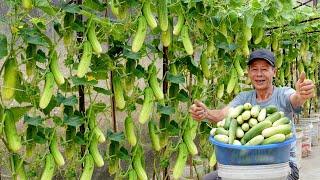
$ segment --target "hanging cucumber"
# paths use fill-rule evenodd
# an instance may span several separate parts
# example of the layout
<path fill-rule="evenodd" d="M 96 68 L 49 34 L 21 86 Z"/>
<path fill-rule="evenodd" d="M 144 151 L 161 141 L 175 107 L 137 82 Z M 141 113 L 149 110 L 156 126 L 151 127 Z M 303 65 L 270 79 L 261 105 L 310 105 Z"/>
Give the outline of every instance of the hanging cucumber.
<path fill-rule="evenodd" d="M 4 130 L 8 149 L 13 152 L 17 152 L 21 149 L 22 145 L 21 143 L 21 139 L 18 134 L 17 131 L 15 122 L 13 113 L 12 112 L 12 111 L 7 109 L 6 111 L 5 109 L 4 115 L 5 119 L 4 120 Z"/>
<path fill-rule="evenodd" d="M 222 83 L 218 85 L 217 92 L 217 98 L 220 99 L 223 97 L 224 93 L 224 83 Z"/>
<path fill-rule="evenodd" d="M 120 75 L 114 74 L 113 79 L 113 90 L 115 98 L 116 107 L 120 109 L 121 110 L 125 108 L 126 103 L 124 97 L 124 93 L 123 88 L 121 82 L 121 78 L 118 76 Z"/>
<path fill-rule="evenodd" d="M 178 156 L 173 169 L 173 179 L 179 179 L 183 173 L 185 168 L 188 157 L 188 150 L 186 144 L 183 142 L 182 141 L 179 145 L 179 149 Z"/>
<path fill-rule="evenodd" d="M 168 13 L 167 0 L 158 0 L 158 16 L 160 28 L 163 31 L 167 31 L 169 22 L 168 21 Z"/>
<path fill-rule="evenodd" d="M 206 55 L 205 51 L 203 51 L 200 58 L 200 63 L 203 74 L 206 79 L 210 79 L 211 77 L 211 73 L 209 69 L 209 65 L 207 61 L 208 61 L 207 54 Z"/>
<path fill-rule="evenodd" d="M 11 100 L 14 96 L 17 83 L 18 73 L 18 68 L 16 60 L 12 58 L 10 58 L 6 60 L 4 67 L 3 83 L 2 90 L 1 95 L 2 93 L 2 98 L 5 100 Z"/>
<path fill-rule="evenodd" d="M 81 175 L 80 180 L 91 180 L 93 174 L 94 168 L 94 161 L 92 156 L 89 152 L 88 154 L 86 154 L 84 165 L 83 171 Z"/>
<path fill-rule="evenodd" d="M 179 35 L 184 24 L 184 20 L 185 21 L 183 13 L 180 11 L 178 13 L 178 18 L 177 23 L 174 27 L 173 30 L 173 34 L 177 36 Z"/>
<path fill-rule="evenodd" d="M 153 147 L 155 151 L 160 151 L 161 149 L 159 136 L 157 131 L 157 127 L 155 123 L 156 122 L 153 122 L 152 120 L 148 122 L 149 135 L 152 143 L 152 147 Z"/>
<path fill-rule="evenodd" d="M 161 41 L 164 47 L 169 47 L 169 46 L 171 43 L 171 38 L 172 40 L 171 33 L 171 29 L 172 29 L 170 25 L 169 26 L 167 30 L 168 31 L 162 31 L 161 34 Z"/>
<path fill-rule="evenodd" d="M 193 55 L 193 46 L 189 36 L 189 33 L 188 26 L 184 25 L 183 26 L 181 30 L 181 36 L 184 47 L 188 55 Z"/>
<path fill-rule="evenodd" d="M 157 78 L 157 72 L 156 68 L 154 64 L 151 64 L 148 69 L 149 69 L 150 78 L 149 79 L 149 84 L 153 91 L 154 96 L 158 99 L 156 100 L 162 101 L 164 99 L 164 95 L 161 88 L 160 89 L 160 85 Z"/>
<path fill-rule="evenodd" d="M 66 12 L 65 13 L 63 20 L 63 24 L 65 32 L 64 31 L 63 38 L 64 44 L 66 47 L 70 46 L 73 41 L 74 43 L 74 33 L 72 28 L 73 24 L 75 21 L 75 15 L 74 13 Z"/>
<path fill-rule="evenodd" d="M 45 84 L 45 86 L 42 94 L 40 98 L 39 106 L 41 109 L 45 109 L 48 105 L 49 104 L 53 94 L 54 82 L 55 84 L 54 80 L 54 77 L 52 73 L 50 72 L 49 71 L 46 75 Z"/>
<path fill-rule="evenodd" d="M 59 167 L 64 165 L 65 163 L 65 161 L 60 151 L 59 152 L 58 139 L 56 133 L 54 132 L 49 148 L 50 148 L 50 151 L 52 155 L 53 156 L 56 163 Z"/>
<path fill-rule="evenodd" d="M 50 69 L 54 77 L 55 81 L 59 86 L 65 83 L 65 79 L 64 79 L 63 75 L 59 69 L 58 60 L 58 56 L 56 51 L 54 49 L 51 54 L 51 61 L 49 67 L 50 65 Z"/>
<path fill-rule="evenodd" d="M 131 116 L 128 116 L 125 120 L 125 126 L 124 124 L 125 130 L 125 134 L 128 141 L 131 146 L 135 146 L 137 142 L 137 139 L 135 133 L 135 129 L 133 120 Z"/>
<path fill-rule="evenodd" d="M 33 44 L 28 44 L 26 51 L 26 60 L 27 58 L 26 67 L 26 73 L 28 77 L 29 75 L 29 77 L 33 75 L 36 69 L 36 58 L 35 60 L 37 53 L 37 46 Z"/>
<path fill-rule="evenodd" d="M 26 155 L 27 157 L 31 157 L 33 154 L 34 149 L 36 144 L 35 143 L 33 139 L 36 135 L 37 134 L 37 130 L 36 126 L 35 126 L 28 124 L 26 135 L 26 139 L 27 143 L 26 148 Z"/>
<path fill-rule="evenodd" d="M 136 60 L 131 59 L 127 59 L 126 66 L 126 72 L 127 76 L 125 80 L 126 84 L 125 82 L 125 89 L 127 94 L 131 94 L 129 93 L 132 92 L 134 88 L 135 78 L 136 80 L 134 73 L 134 72 L 136 68 L 137 63 Z"/>
<path fill-rule="evenodd" d="M 100 43 L 97 38 L 95 30 L 95 24 L 96 23 L 92 22 L 88 29 L 88 32 L 87 37 L 91 44 L 92 48 L 95 53 L 99 55 L 100 54 L 102 53 L 102 48 Z"/>
<path fill-rule="evenodd" d="M 140 112 L 139 117 L 139 121 L 142 125 L 143 124 L 149 119 L 152 112 L 153 106 L 153 92 L 151 88 L 150 87 L 146 87 L 144 91 L 144 100 L 143 105 Z"/>
<path fill-rule="evenodd" d="M 135 35 L 134 36 L 132 43 L 132 52 L 136 53 L 137 52 L 140 50 L 144 42 L 146 36 L 147 28 L 147 24 L 146 20 L 144 16 L 140 16 L 138 20 L 138 28 Z"/>
<path fill-rule="evenodd" d="M 264 29 L 262 28 L 258 28 L 257 33 L 254 40 L 254 44 L 259 44 L 262 40 L 264 36 Z"/>
<path fill-rule="evenodd" d="M 227 86 L 227 90 L 226 90 L 228 94 L 232 94 L 231 93 L 234 89 L 236 84 L 238 81 L 237 72 L 235 68 L 232 68 L 231 71 L 231 73 L 229 81 Z"/>
<path fill-rule="evenodd" d="M 104 166 L 104 160 L 99 151 L 98 146 L 98 138 L 94 135 L 91 142 L 89 147 L 89 151 L 92 156 L 97 167 L 101 167 Z"/>
<path fill-rule="evenodd" d="M 26 9 L 27 10 L 31 10 L 33 7 L 32 0 L 22 0 L 22 7 Z"/>
<path fill-rule="evenodd" d="M 153 15 L 151 9 L 151 4 L 150 0 L 148 0 L 144 2 L 143 7 L 143 11 L 142 9 L 143 13 L 144 17 L 145 17 L 148 24 L 151 29 L 152 30 L 157 27 L 157 23 L 156 20 Z"/>
<path fill-rule="evenodd" d="M 81 78 L 88 72 L 91 62 L 92 54 L 92 48 L 91 44 L 87 41 L 86 40 L 83 44 L 83 52 L 78 66 L 77 75 L 80 79 Z"/>
<path fill-rule="evenodd" d="M 14 167 L 13 168 L 15 172 L 14 179 L 22 180 L 26 180 L 28 179 L 25 171 L 24 164 L 23 160 L 21 159 L 19 154 L 14 154 L 12 155 L 13 163 Z"/>
<path fill-rule="evenodd" d="M 190 154 L 193 156 L 199 153 L 198 152 L 198 151 L 196 146 L 194 142 L 193 141 L 191 129 L 186 129 L 183 135 L 183 137 L 184 143 L 185 143 Z"/>
<path fill-rule="evenodd" d="M 141 148 L 136 148 L 139 150 L 137 150 L 135 155 L 134 155 L 132 163 L 133 167 L 136 172 L 137 176 L 138 176 L 139 180 L 148 180 L 148 179 L 145 169 L 143 167 L 142 162 L 142 158 L 143 152 L 140 151 L 142 151 Z"/>
<path fill-rule="evenodd" d="M 132 170 L 129 170 L 128 175 L 128 180 L 137 180 L 138 178 L 136 171 L 134 169 L 130 169 Z"/>
<path fill-rule="evenodd" d="M 109 174 L 113 175 L 114 174 L 118 172 L 119 170 L 120 160 L 118 156 L 117 155 L 118 152 L 120 151 L 119 142 L 115 141 L 111 141 L 109 148 L 109 157 L 110 157 L 108 165 L 108 170 Z"/>
<path fill-rule="evenodd" d="M 53 179 L 54 174 L 55 170 L 55 164 L 53 156 L 50 153 L 46 155 L 46 157 L 45 166 L 41 176 L 41 180 L 49 180 Z"/>
<path fill-rule="evenodd" d="M 234 62 L 234 67 L 236 68 L 237 72 L 240 77 L 244 76 L 244 73 L 240 63 L 240 57 L 236 57 L 235 61 Z"/>

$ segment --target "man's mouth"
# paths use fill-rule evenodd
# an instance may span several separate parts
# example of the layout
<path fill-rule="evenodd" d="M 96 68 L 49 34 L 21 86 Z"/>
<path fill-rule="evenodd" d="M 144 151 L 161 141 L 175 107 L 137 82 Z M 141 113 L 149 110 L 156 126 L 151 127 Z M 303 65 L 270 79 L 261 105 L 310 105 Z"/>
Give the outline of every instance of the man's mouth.
<path fill-rule="evenodd" d="M 266 80 L 255 80 L 257 84 L 263 84 L 265 81 Z"/>

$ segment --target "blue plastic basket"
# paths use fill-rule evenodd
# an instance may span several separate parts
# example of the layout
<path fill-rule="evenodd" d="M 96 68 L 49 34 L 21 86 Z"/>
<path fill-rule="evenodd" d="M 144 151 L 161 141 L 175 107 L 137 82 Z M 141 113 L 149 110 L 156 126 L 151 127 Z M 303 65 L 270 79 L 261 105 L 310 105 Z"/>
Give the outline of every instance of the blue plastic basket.
<path fill-rule="evenodd" d="M 287 162 L 289 161 L 290 153 L 291 146 L 296 140 L 295 136 L 281 143 L 265 145 L 251 146 L 244 146 L 227 144 L 216 141 L 211 135 L 209 138 L 210 142 L 214 145 L 217 160 L 220 164 L 229 165 L 260 165 L 275 164 Z"/>

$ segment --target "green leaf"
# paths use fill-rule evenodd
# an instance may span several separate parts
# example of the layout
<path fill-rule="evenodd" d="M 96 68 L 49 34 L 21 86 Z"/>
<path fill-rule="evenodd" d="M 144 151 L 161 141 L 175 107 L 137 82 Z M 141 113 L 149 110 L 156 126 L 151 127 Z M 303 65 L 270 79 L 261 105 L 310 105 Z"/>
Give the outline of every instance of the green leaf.
<path fill-rule="evenodd" d="M 161 113 L 162 114 L 170 115 L 174 113 L 175 111 L 175 109 L 173 107 L 169 106 L 163 106 L 159 104 L 158 103 L 157 110 L 157 111 Z"/>
<path fill-rule="evenodd" d="M 58 93 L 56 99 L 56 100 L 58 104 L 62 104 L 68 106 L 72 106 L 77 104 L 78 102 L 78 100 L 76 96 L 75 95 L 69 96 L 71 97 L 66 98 L 60 93 Z"/>
<path fill-rule="evenodd" d="M 57 116 L 54 116 L 52 117 L 55 124 L 59 126 L 62 126 L 63 124 L 63 122 L 61 118 Z"/>
<path fill-rule="evenodd" d="M 91 104 L 89 108 L 92 108 L 93 111 L 97 113 L 100 112 L 102 112 L 106 110 L 106 104 L 104 103 L 94 103 L 92 104 Z"/>
<path fill-rule="evenodd" d="M 31 117 L 27 115 L 24 115 L 24 122 L 31 125 L 36 126 L 41 125 L 43 120 L 41 117 L 42 116 Z"/>
<path fill-rule="evenodd" d="M 85 6 L 90 8 L 94 10 L 101 11 L 105 10 L 106 8 L 104 4 L 103 4 L 98 0 L 85 0 L 83 4 Z"/>
<path fill-rule="evenodd" d="M 126 148 L 122 147 L 121 147 L 119 152 L 117 154 L 120 159 L 127 161 L 129 161 L 131 158 Z"/>
<path fill-rule="evenodd" d="M 124 134 L 123 132 L 119 132 L 115 133 L 113 132 L 109 129 L 108 128 L 107 135 L 108 139 L 110 139 L 110 140 L 119 142 L 124 140 L 125 138 Z"/>
<path fill-rule="evenodd" d="M 179 92 L 178 96 L 177 94 L 177 99 L 182 102 L 189 102 L 190 100 L 188 93 L 184 90 L 182 88 Z"/>
<path fill-rule="evenodd" d="M 137 53 L 132 52 L 130 48 L 129 47 L 125 47 L 127 48 L 124 48 L 124 52 L 123 53 L 124 57 L 126 57 L 128 59 L 135 59 L 136 60 L 141 59 L 141 55 L 138 51 Z"/>
<path fill-rule="evenodd" d="M 13 107 L 9 109 L 12 111 L 13 115 L 14 121 L 17 121 L 33 107 L 31 106 L 26 106 L 22 107 Z"/>
<path fill-rule="evenodd" d="M 174 121 L 170 121 L 170 123 L 168 127 L 167 128 L 167 132 L 168 132 L 170 136 L 178 136 L 180 132 L 180 128 L 178 123 Z"/>
<path fill-rule="evenodd" d="M 45 0 L 35 0 L 34 2 L 36 7 L 37 7 L 49 15 L 53 16 L 54 15 L 57 13 L 55 9 L 49 4 L 49 1 Z"/>
<path fill-rule="evenodd" d="M 86 143 L 84 136 L 82 133 L 78 132 L 75 137 L 74 139 L 76 143 L 77 144 L 81 145 L 85 145 Z"/>
<path fill-rule="evenodd" d="M 168 72 L 167 76 L 167 80 L 171 82 L 171 83 L 180 84 L 185 83 L 185 79 L 183 75 L 182 74 L 174 75 L 172 73 Z"/>
<path fill-rule="evenodd" d="M 97 84 L 99 82 L 95 80 L 93 80 L 87 81 L 89 80 L 85 77 L 81 78 L 79 78 L 75 76 L 74 76 L 72 77 L 71 78 L 71 79 L 73 83 L 74 86 L 84 85 L 85 86 L 89 85 L 93 86 Z"/>
<path fill-rule="evenodd" d="M 44 37 L 42 33 L 33 28 L 24 28 L 20 30 L 20 34 L 26 43 L 28 43 L 42 46 L 49 47 L 50 42 L 48 42 L 46 37 Z"/>
<path fill-rule="evenodd" d="M 39 144 L 45 144 L 47 141 L 44 131 L 44 129 L 42 128 L 38 128 L 38 132 L 37 133 L 33 138 L 34 142 L 38 143 Z"/>
<path fill-rule="evenodd" d="M 106 95 L 111 95 L 112 93 L 110 90 L 99 87 L 94 87 L 93 89 L 98 93 L 100 93 Z"/>
<path fill-rule="evenodd" d="M 80 9 L 79 5 L 75 4 L 71 3 L 73 4 L 68 4 L 65 6 L 63 8 L 64 11 L 67 12 L 75 14 L 80 12 L 81 9 Z"/>
<path fill-rule="evenodd" d="M 0 35 L 0 59 L 1 59 L 6 56 L 7 56 L 8 52 L 7 45 L 7 37 L 5 35 L 1 34 Z"/>
<path fill-rule="evenodd" d="M 82 125 L 84 121 L 82 117 L 77 115 L 73 115 L 67 116 L 69 115 L 64 114 L 64 124 L 71 126 L 72 126 L 76 127 L 81 125 L 81 123 Z"/>
<path fill-rule="evenodd" d="M 138 79 L 142 78 L 146 75 L 146 71 L 145 70 L 141 65 L 137 65 L 137 66 L 133 73 Z"/>

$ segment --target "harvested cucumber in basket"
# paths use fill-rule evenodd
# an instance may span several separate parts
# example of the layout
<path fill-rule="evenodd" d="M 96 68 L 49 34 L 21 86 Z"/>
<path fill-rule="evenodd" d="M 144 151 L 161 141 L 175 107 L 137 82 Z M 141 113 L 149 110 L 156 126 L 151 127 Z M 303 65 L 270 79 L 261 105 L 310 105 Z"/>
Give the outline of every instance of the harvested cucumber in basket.
<path fill-rule="evenodd" d="M 227 117 L 221 121 L 217 123 L 217 128 L 213 128 L 210 133 L 214 138 L 217 141 L 228 144 L 235 145 L 243 145 L 248 146 L 265 145 L 279 143 L 283 142 L 293 137 L 291 120 L 287 117 L 285 117 L 283 112 L 278 110 L 276 106 L 271 105 L 266 107 L 261 107 L 258 105 L 251 105 L 250 103 L 246 103 L 230 109 Z"/>

